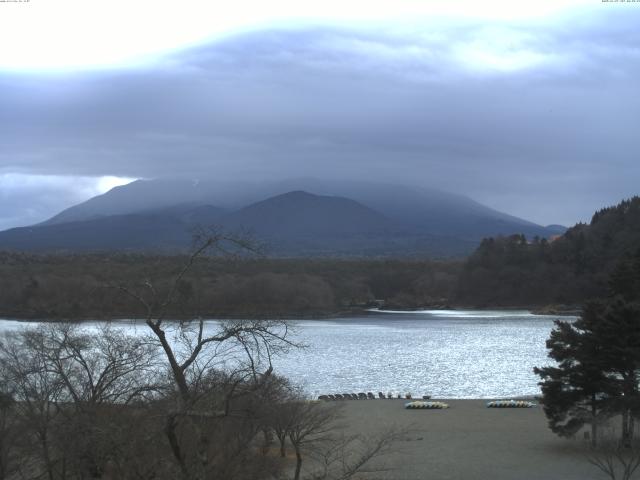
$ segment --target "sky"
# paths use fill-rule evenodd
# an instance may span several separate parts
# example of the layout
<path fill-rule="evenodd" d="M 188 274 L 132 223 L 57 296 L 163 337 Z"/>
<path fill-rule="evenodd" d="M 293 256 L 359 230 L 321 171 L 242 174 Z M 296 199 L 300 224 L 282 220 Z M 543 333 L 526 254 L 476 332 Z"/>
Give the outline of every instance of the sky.
<path fill-rule="evenodd" d="M 178 2 L 75 0 L 0 0 L 0 229 L 37 223 L 70 206 L 135 179 L 180 176 L 229 180 L 266 180 L 303 177 L 354 179 L 434 187 L 464 194 L 491 207 L 542 224 L 587 222 L 595 210 L 640 193 L 640 2 L 559 0 L 553 1 L 322 1 L 221 2 L 186 0 Z"/>

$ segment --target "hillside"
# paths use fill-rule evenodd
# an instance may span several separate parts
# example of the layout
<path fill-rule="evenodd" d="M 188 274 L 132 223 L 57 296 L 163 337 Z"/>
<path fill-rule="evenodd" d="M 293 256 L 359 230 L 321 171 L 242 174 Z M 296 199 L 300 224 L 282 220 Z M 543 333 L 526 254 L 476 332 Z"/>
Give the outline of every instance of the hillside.
<path fill-rule="evenodd" d="M 487 207 L 465 196 L 432 188 L 358 181 L 343 181 L 303 178 L 280 181 L 262 182 L 222 182 L 211 180 L 160 179 L 152 180 L 139 180 L 127 185 L 117 187 L 108 192 L 65 210 L 44 223 L 61 223 L 111 215 L 139 213 L 181 205 L 213 205 L 231 211 L 236 211 L 251 204 L 291 191 L 305 191 L 316 195 L 348 198 L 368 207 L 397 222 L 419 228 L 424 233 L 459 237 L 476 240 L 492 235 L 519 233 L 546 236 L 558 233 L 557 226 L 550 229 Z"/>
<path fill-rule="evenodd" d="M 634 197 L 615 206 L 602 209 L 594 214 L 590 224 L 578 224 L 552 242 L 538 239 L 530 243 L 520 235 L 485 239 L 467 261 L 460 278 L 457 296 L 458 300 L 466 304 L 493 305 L 578 304 L 589 298 L 606 296 L 609 290 L 609 277 L 613 272 L 625 269 L 627 264 L 637 262 L 640 257 L 640 197 Z"/>
<path fill-rule="evenodd" d="M 279 256 L 378 256 L 393 255 L 402 256 L 425 255 L 444 257 L 464 255 L 473 249 L 474 244 L 469 241 L 426 234 L 414 228 L 404 226 L 353 200 L 341 197 L 315 195 L 300 191 L 294 191 L 254 203 L 235 211 L 229 211 L 215 206 L 186 203 L 132 214 L 104 215 L 92 214 L 89 219 L 70 221 L 53 221 L 31 227 L 17 228 L 0 233 L 0 249 L 45 252 L 131 251 L 177 253 L 186 251 L 191 247 L 192 234 L 197 228 L 210 226 L 230 232 L 249 232 L 257 241 L 265 246 L 268 254 Z"/>
<path fill-rule="evenodd" d="M 163 213 L 115 215 L 59 224 L 49 224 L 11 229 L 0 233 L 0 249 L 16 251 L 49 252 L 71 252 L 119 250 L 124 251 L 152 251 L 167 252 L 179 250 L 189 245 L 191 238 L 187 226 L 179 217 Z"/>
<path fill-rule="evenodd" d="M 249 225 L 259 236 L 278 237 L 285 238 L 291 236 L 327 236 L 382 232 L 393 228 L 393 222 L 381 214 L 348 198 L 315 195 L 302 191 L 293 191 L 255 203 L 228 215 L 222 220 L 225 226 L 238 228 Z"/>
<path fill-rule="evenodd" d="M 250 183 L 159 179 L 132 182 L 65 210 L 42 224 L 0 232 L 0 248 L 35 251 L 139 250 L 144 251 L 183 250 L 189 246 L 188 234 L 197 225 L 212 225 L 252 231 L 263 242 L 269 244 L 271 254 L 285 256 L 404 256 L 425 255 L 445 257 L 466 255 L 474 249 L 483 237 L 521 233 L 530 237 L 556 235 L 563 227 L 544 227 L 486 207 L 464 196 L 432 189 L 365 182 L 300 179 L 275 182 Z M 132 239 L 123 238 L 122 232 L 131 232 Z M 143 240 L 148 231 L 148 242 Z"/>

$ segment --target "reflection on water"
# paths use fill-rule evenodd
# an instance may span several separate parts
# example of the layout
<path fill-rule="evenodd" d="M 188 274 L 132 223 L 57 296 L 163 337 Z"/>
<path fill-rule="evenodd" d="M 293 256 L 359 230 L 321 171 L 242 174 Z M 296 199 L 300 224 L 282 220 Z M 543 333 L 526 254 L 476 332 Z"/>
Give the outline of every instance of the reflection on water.
<path fill-rule="evenodd" d="M 360 317 L 296 322 L 296 340 L 307 345 L 306 349 L 294 351 L 274 361 L 275 371 L 302 385 L 309 394 L 377 391 L 400 393 L 410 392 L 415 396 L 428 394 L 439 397 L 460 398 L 488 398 L 538 394 L 539 390 L 532 367 L 550 364 L 544 344 L 557 317 L 532 315 L 525 311 L 446 311 L 432 310 L 415 312 L 374 312 Z M 34 324 L 5 320 L 0 323 L 0 331 L 8 331 Z M 119 327 L 136 332 L 147 332 L 143 325 L 125 321 L 116 323 Z M 89 328 L 97 326 L 98 322 L 83 324 Z M 210 321 L 210 327 L 214 327 L 216 321 Z"/>
<path fill-rule="evenodd" d="M 300 339 L 310 346 L 305 350 L 294 352 L 276 362 L 277 371 L 303 384 L 307 391 L 314 394 L 371 391 L 403 393 L 410 392 L 414 395 L 430 394 L 439 397 L 472 398 L 505 397 L 538 394 L 537 377 L 532 373 L 533 366 L 549 365 L 545 344 L 556 316 L 536 316 L 524 311 L 509 312 L 467 311 L 424 311 L 407 313 L 391 312 L 372 313 L 368 317 L 321 321 L 298 321 L 298 334 Z"/>

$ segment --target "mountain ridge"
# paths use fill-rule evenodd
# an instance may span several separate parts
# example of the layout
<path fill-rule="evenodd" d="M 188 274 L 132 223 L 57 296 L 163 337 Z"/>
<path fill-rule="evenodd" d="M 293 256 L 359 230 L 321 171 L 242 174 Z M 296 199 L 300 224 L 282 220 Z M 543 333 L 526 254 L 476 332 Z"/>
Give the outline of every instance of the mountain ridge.
<path fill-rule="evenodd" d="M 275 255 L 418 255 L 455 256 L 467 254 L 486 236 L 505 235 L 516 233 L 544 237 L 558 234 L 558 226 L 545 227 L 489 208 L 464 196 L 441 191 L 391 185 L 349 181 L 294 180 L 256 184 L 159 179 L 135 181 L 65 210 L 41 224 L 0 232 L 0 248 L 35 250 L 79 249 L 185 249 L 187 232 L 197 225 L 215 225 L 231 230 L 248 229 L 272 245 Z M 123 236 L 127 230 L 133 238 L 128 240 Z M 149 236 L 147 244 L 143 238 L 146 231 Z M 165 228 L 182 231 L 170 233 Z M 106 238 L 96 238 L 99 231 Z"/>

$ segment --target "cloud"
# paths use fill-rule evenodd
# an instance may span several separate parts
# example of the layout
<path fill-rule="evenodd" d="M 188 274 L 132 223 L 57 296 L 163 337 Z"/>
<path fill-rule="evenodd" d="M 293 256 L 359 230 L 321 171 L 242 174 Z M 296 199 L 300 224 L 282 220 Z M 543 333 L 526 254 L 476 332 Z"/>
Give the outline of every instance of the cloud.
<path fill-rule="evenodd" d="M 10 174 L 0 174 L 0 230 L 20 226 L 25 226 L 40 222 L 54 215 L 63 209 L 92 197 L 103 193 L 116 186 L 128 183 L 134 179 L 111 177 L 91 177 L 40 175 Z"/>
<path fill-rule="evenodd" d="M 569 223 L 588 218 L 594 209 L 635 193 L 640 180 L 636 157 L 640 147 L 636 124 L 640 103 L 637 80 L 640 73 L 640 9 L 557 16 L 551 20 L 481 21 L 472 18 L 379 23 L 375 29 L 367 25 L 284 28 L 247 32 L 167 56 L 152 65 L 105 71 L 0 74 L 0 143 L 0 174 L 94 178 L 109 176 L 132 178 L 181 175 L 227 179 L 259 179 L 306 176 L 392 181 L 437 186 L 466 194 L 493 207 L 543 223 Z M 63 182 L 59 188 L 77 188 Z"/>
<path fill-rule="evenodd" d="M 0 51 L 0 68 L 23 69 L 98 68 L 146 63 L 151 65 L 167 50 L 183 49 L 199 42 L 220 38 L 237 32 L 277 25 L 323 23 L 327 24 L 372 25 L 391 20 L 424 19 L 439 16 L 453 16 L 488 20 L 544 17 L 584 3 L 586 0 L 539 0 L 535 2 L 505 2 L 501 0 L 486 0 L 480 3 L 473 0 L 397 0 L 393 2 L 373 0 L 325 0 L 321 2 L 302 2 L 290 0 L 214 2 L 203 0 L 182 0 L 178 2 L 159 2 L 152 0 L 112 0 L 108 2 L 92 3 L 81 0 L 58 0 L 54 2 L 23 2 L 31 5 L 4 5 L 0 19 L 0 44 L 13 46 Z"/>

